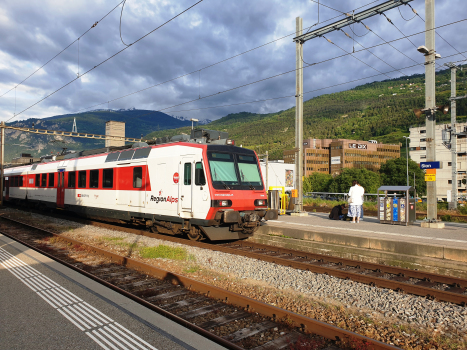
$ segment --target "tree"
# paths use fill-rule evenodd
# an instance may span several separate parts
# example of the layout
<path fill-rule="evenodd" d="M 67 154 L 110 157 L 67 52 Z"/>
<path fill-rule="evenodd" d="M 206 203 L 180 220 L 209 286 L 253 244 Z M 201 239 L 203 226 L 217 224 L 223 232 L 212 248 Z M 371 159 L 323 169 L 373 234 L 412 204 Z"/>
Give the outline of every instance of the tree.
<path fill-rule="evenodd" d="M 381 167 L 379 171 L 381 175 L 381 182 L 383 185 L 394 186 L 403 186 L 407 185 L 407 158 L 395 158 L 397 159 L 392 159 L 381 165 Z M 426 183 L 424 179 L 424 172 L 415 161 L 408 159 L 409 183 L 410 186 L 414 186 L 413 177 L 415 172 L 415 186 L 418 195 L 426 195 Z"/>
<path fill-rule="evenodd" d="M 380 186 L 380 178 L 379 173 L 369 170 L 365 168 L 346 168 L 337 176 L 333 180 L 329 187 L 329 192 L 347 193 L 352 185 L 352 181 L 355 180 L 359 181 L 360 185 L 365 188 L 365 193 L 375 193 Z"/>
<path fill-rule="evenodd" d="M 333 180 L 331 175 L 317 172 L 313 172 L 311 175 L 304 179 L 303 186 L 303 190 L 305 193 L 308 192 L 328 192 L 329 190 L 329 186 L 332 181 Z"/>

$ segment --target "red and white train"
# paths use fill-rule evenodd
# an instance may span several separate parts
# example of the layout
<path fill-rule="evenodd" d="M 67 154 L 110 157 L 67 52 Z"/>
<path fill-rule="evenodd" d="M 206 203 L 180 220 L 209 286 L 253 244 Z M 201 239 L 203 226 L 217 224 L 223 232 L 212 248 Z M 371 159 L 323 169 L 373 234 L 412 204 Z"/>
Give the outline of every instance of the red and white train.
<path fill-rule="evenodd" d="M 65 159 L 4 168 L 4 200 L 41 207 L 58 208 L 74 212 L 86 217 L 103 218 L 144 225 L 153 231 L 170 234 L 186 234 L 191 239 L 198 240 L 206 237 L 212 240 L 230 240 L 250 237 L 263 220 L 277 219 L 277 210 L 268 210 L 267 198 L 257 157 L 254 151 L 226 144 L 202 143 L 199 139 L 155 145 L 140 144 L 135 148 L 124 147 L 116 151 L 108 152 L 109 149 L 93 152 L 69 155 Z"/>

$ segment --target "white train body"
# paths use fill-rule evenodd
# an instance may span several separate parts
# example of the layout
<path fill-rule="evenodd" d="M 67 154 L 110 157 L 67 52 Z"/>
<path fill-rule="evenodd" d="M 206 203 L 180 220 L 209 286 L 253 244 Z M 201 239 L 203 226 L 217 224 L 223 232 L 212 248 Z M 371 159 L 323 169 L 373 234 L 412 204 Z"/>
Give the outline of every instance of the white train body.
<path fill-rule="evenodd" d="M 86 217 L 99 217 L 128 222 L 136 222 L 146 225 L 154 231 L 172 234 L 185 233 L 193 239 L 199 239 L 203 235 L 212 240 L 237 239 L 250 236 L 262 220 L 277 219 L 277 212 L 267 210 L 267 198 L 256 154 L 252 151 L 234 146 L 201 144 L 186 142 L 173 143 L 129 149 L 43 163 L 38 163 L 8 168 L 4 172 L 4 200 L 42 207 L 57 208 L 75 212 Z"/>

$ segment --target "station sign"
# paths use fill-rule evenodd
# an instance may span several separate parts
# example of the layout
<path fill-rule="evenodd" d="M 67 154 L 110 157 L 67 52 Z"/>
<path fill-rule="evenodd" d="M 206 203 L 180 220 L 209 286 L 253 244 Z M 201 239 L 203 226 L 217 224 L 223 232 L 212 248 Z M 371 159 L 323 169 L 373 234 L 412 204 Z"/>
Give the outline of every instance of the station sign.
<path fill-rule="evenodd" d="M 425 177 L 425 181 L 428 182 L 436 181 L 436 175 L 434 174 L 426 174 Z"/>
<path fill-rule="evenodd" d="M 420 165 L 420 169 L 442 169 L 442 163 L 438 161 L 433 161 L 435 162 L 421 162 Z"/>
<path fill-rule="evenodd" d="M 368 148 L 366 144 L 349 143 L 348 146 L 348 148 L 353 149 L 366 149 Z"/>

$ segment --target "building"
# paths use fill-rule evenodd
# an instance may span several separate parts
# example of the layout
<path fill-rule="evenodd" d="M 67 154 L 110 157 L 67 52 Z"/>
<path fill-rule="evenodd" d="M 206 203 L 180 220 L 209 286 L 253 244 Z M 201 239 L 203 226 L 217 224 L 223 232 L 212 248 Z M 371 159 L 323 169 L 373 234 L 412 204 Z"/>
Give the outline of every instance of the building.
<path fill-rule="evenodd" d="M 107 121 L 105 125 L 105 135 L 118 136 L 125 137 L 125 124 L 124 122 L 112 121 Z M 119 140 L 108 138 L 106 138 L 105 143 L 105 147 L 117 146 L 116 147 L 122 146 L 126 145 L 124 139 Z"/>
<path fill-rule="evenodd" d="M 447 200 L 447 195 L 448 191 L 452 191 L 452 155 L 450 149 L 443 144 L 442 135 L 442 130 L 451 128 L 451 124 L 441 124 L 435 126 L 436 154 L 436 161 L 442 162 L 442 169 L 436 169 L 436 190 L 438 200 Z M 458 135 L 457 140 L 457 173 L 458 197 L 466 196 L 466 185 L 461 181 L 467 177 L 467 135 Z M 426 161 L 426 126 L 414 127 L 409 129 L 410 133 L 410 142 L 409 155 L 412 160 L 418 163 Z M 456 133 L 464 132 L 467 127 L 467 123 L 456 123 Z"/>
<path fill-rule="evenodd" d="M 371 170 L 376 171 L 389 159 L 400 158 L 400 144 L 383 144 L 373 140 L 367 141 L 361 141 L 342 139 L 309 139 L 303 141 L 304 149 L 304 176 L 308 176 L 315 172 L 337 175 L 341 173 L 344 168 L 365 168 Z M 295 163 L 295 150 L 286 150 L 284 153 L 284 159 L 286 163 Z"/>
<path fill-rule="evenodd" d="M 286 191 L 291 191 L 294 187 L 294 165 L 286 163 L 280 160 L 273 160 L 268 162 L 268 171 L 266 172 L 266 162 L 260 159 L 261 170 L 264 181 L 265 186 L 270 187 L 284 187 Z M 267 173 L 268 178 L 266 180 L 266 173 Z"/>
<path fill-rule="evenodd" d="M 30 154 L 26 153 L 22 153 L 21 152 L 20 157 L 14 158 L 12 159 L 11 164 L 16 164 L 14 165 L 23 164 L 27 164 L 39 161 L 41 159 L 37 158 L 35 158 Z"/>

